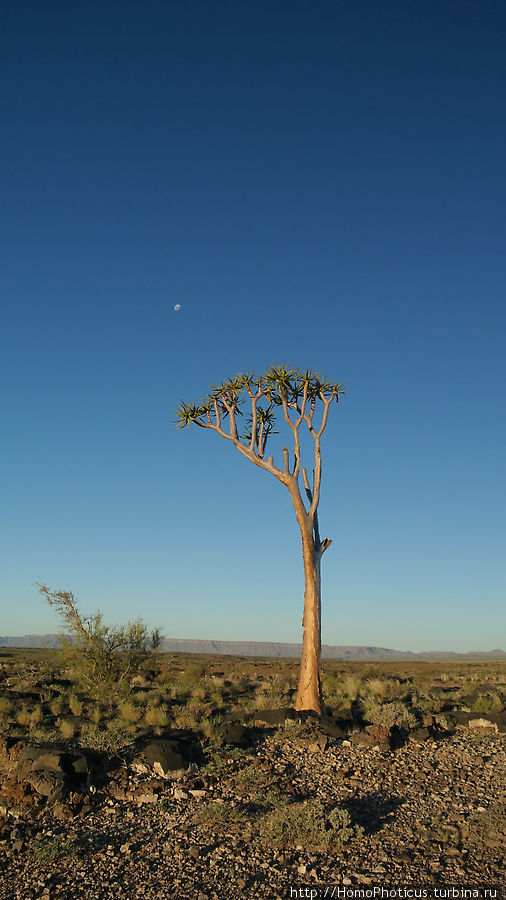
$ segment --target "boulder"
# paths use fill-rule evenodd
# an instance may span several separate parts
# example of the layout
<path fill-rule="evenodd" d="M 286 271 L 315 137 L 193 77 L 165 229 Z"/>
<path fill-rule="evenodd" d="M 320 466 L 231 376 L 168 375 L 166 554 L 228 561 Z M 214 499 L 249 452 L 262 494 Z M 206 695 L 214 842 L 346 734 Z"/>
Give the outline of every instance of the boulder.
<path fill-rule="evenodd" d="M 292 708 L 282 708 L 280 709 L 268 709 L 256 710 L 252 713 L 255 725 L 264 726 L 275 726 L 284 725 L 287 720 L 295 720 L 299 718 L 297 712 Z"/>
<path fill-rule="evenodd" d="M 328 716 L 322 717 L 319 723 L 319 728 L 321 732 L 330 737 L 340 740 L 346 739 L 353 730 L 354 724 L 352 719 L 337 718 L 333 716 Z"/>
<path fill-rule="evenodd" d="M 428 727 L 421 727 L 410 731 L 408 738 L 410 742 L 414 742 L 419 743 L 432 739 L 433 736 L 431 732 Z"/>
<path fill-rule="evenodd" d="M 27 745 L 21 751 L 18 758 L 18 773 L 21 775 L 37 768 L 60 773 L 64 772 L 63 761 L 64 752 L 60 749 L 54 749 L 42 746 Z"/>
<path fill-rule="evenodd" d="M 68 786 L 68 780 L 63 773 L 59 773 L 49 770 L 36 770 L 28 773 L 25 780 L 33 789 L 37 794 L 47 797 L 51 802 L 62 800 L 67 792 Z"/>
<path fill-rule="evenodd" d="M 390 748 L 390 737 L 392 729 L 388 726 L 380 725 L 376 724 L 367 726 L 364 731 L 354 733 L 351 737 L 351 741 L 353 745 L 368 747 L 379 746 L 384 749 Z"/>
<path fill-rule="evenodd" d="M 251 734 L 250 729 L 238 723 L 224 723 L 217 728 L 217 733 L 225 743 L 234 746 L 245 747 L 251 745 Z"/>
<path fill-rule="evenodd" d="M 159 774 L 166 776 L 177 771 L 188 769 L 188 761 L 183 755 L 181 746 L 176 740 L 164 739 L 151 742 L 146 745 L 143 752 L 143 757 L 147 765 Z"/>
<path fill-rule="evenodd" d="M 498 726 L 497 722 L 490 721 L 489 719 L 481 718 L 475 718 L 469 720 L 468 724 L 469 728 L 475 731 L 483 732 L 488 733 L 498 733 Z"/>
<path fill-rule="evenodd" d="M 23 775 L 30 771 L 50 771 L 58 774 L 62 773 L 79 780 L 87 779 L 89 772 L 88 762 L 85 756 L 80 753 L 61 748 L 27 745 L 21 751 L 18 758 L 18 775 Z"/>

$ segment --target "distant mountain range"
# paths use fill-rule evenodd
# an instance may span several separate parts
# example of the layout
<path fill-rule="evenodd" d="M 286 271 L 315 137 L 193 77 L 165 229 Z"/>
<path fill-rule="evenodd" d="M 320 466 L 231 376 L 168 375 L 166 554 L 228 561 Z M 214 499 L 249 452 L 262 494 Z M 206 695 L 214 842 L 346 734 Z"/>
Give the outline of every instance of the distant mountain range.
<path fill-rule="evenodd" d="M 167 638 L 162 641 L 161 648 L 163 652 L 175 653 L 180 652 L 207 655 L 226 655 L 250 657 L 287 658 L 299 658 L 302 645 L 294 643 L 201 640 Z M 450 651 L 432 651 L 417 653 L 378 647 L 360 646 L 340 646 L 322 645 L 322 658 L 356 661 L 413 661 L 470 659 L 468 660 L 493 659 L 506 660 L 506 652 L 499 649 L 488 651 L 472 651 L 465 653 Z M 23 648 L 54 648 L 59 646 L 60 635 L 56 634 L 42 635 L 0 636 L 0 647 Z"/>

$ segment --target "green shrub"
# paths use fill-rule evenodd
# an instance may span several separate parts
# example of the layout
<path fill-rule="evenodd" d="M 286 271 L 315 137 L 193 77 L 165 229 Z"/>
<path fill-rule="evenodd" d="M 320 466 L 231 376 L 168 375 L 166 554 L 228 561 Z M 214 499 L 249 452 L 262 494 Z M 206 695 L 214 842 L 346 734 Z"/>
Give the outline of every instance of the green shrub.
<path fill-rule="evenodd" d="M 361 829 L 352 826 L 348 812 L 340 808 L 335 808 L 327 814 L 320 800 L 310 800 L 302 803 L 296 803 L 276 808 L 267 814 L 261 822 L 260 831 L 262 839 L 270 845 L 275 844 L 287 846 L 301 845 L 305 848 L 318 849 L 338 849 L 344 843 L 361 833 Z"/>
<path fill-rule="evenodd" d="M 197 819 L 203 823 L 217 823 L 230 824 L 236 822 L 244 822 L 248 819 L 245 811 L 238 807 L 233 806 L 229 803 L 221 803 L 217 801 L 210 801 L 199 808 L 197 815 Z"/>
<path fill-rule="evenodd" d="M 141 717 L 143 711 L 141 707 L 131 701 L 123 700 L 118 705 L 118 709 L 121 719 L 129 723 L 137 723 Z"/>
<path fill-rule="evenodd" d="M 61 834 L 56 836 L 32 841 L 30 847 L 30 854 L 41 865 L 52 862 L 58 859 L 75 854 L 77 850 L 77 845 L 74 839 L 66 838 Z"/>
<path fill-rule="evenodd" d="M 72 739 L 75 735 L 75 726 L 73 722 L 67 719 L 63 719 L 60 723 L 59 728 L 62 737 L 66 740 Z"/>
<path fill-rule="evenodd" d="M 363 719 L 368 723 L 382 725 L 391 727 L 395 725 L 405 728 L 411 728 L 416 727 L 417 722 L 415 717 L 411 711 L 402 703 L 396 700 L 380 704 L 373 700 L 364 700 L 361 706 Z"/>
<path fill-rule="evenodd" d="M 22 726 L 29 726 L 31 718 L 31 713 L 29 709 L 25 707 L 21 708 L 23 709 L 17 711 L 15 718 L 17 723 Z"/>
<path fill-rule="evenodd" d="M 64 708 L 65 702 L 65 698 L 62 694 L 53 699 L 50 703 L 50 708 L 53 715 L 58 716 L 62 713 Z"/>
<path fill-rule="evenodd" d="M 30 716 L 30 730 L 38 726 L 42 720 L 43 716 L 42 706 L 38 703 L 32 710 Z"/>
<path fill-rule="evenodd" d="M 203 719 L 200 724 L 200 731 L 203 737 L 204 737 L 219 744 L 221 743 L 219 736 L 219 727 L 222 723 L 222 715 L 215 713 Z"/>
<path fill-rule="evenodd" d="M 0 718 L 8 718 L 14 711 L 14 706 L 12 702 L 6 697 L 0 697 Z"/>
<path fill-rule="evenodd" d="M 154 726 L 165 727 L 169 725 L 171 720 L 168 710 L 162 707 L 153 707 L 147 709 L 144 718 L 144 720 L 147 725 Z"/>
<path fill-rule="evenodd" d="M 347 700 L 355 700 L 358 696 L 361 682 L 359 678 L 351 676 L 347 676 L 340 682 L 340 687 L 343 697 Z"/>
<path fill-rule="evenodd" d="M 78 717 L 82 716 L 82 711 L 83 707 L 82 703 L 75 694 L 71 694 L 68 701 L 69 707 L 72 714 Z"/>
<path fill-rule="evenodd" d="M 504 707 L 501 698 L 496 694 L 489 694 L 477 697 L 473 704 L 473 711 L 488 713 L 494 711 L 499 711 Z"/>
<path fill-rule="evenodd" d="M 82 728 L 79 740 L 81 746 L 99 751 L 109 755 L 118 754 L 133 742 L 130 734 L 116 722 L 111 721 L 108 728 L 104 729 L 96 725 L 87 722 Z"/>
<path fill-rule="evenodd" d="M 51 606 L 55 607 L 62 620 L 66 633 L 61 639 L 62 647 L 62 661 L 75 672 L 77 683 L 81 685 L 95 697 L 109 702 L 121 695 L 130 691 L 132 677 L 147 657 L 157 649 L 161 640 L 160 628 L 155 629 L 149 634 L 146 626 L 140 619 L 130 622 L 125 626 L 112 627 L 104 624 L 101 611 L 87 617 L 82 616 L 73 593 L 69 591 L 53 591 L 43 584 L 39 584 L 40 592 Z"/>

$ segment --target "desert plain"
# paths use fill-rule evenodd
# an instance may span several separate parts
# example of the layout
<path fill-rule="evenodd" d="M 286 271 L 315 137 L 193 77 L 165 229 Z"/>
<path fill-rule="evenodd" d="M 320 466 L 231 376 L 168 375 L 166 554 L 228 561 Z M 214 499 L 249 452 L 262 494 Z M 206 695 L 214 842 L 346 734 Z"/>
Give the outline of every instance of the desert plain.
<path fill-rule="evenodd" d="M 0 900 L 123 898 L 214 900 L 295 897 L 371 897 L 375 888 L 440 890 L 451 887 L 504 890 L 506 854 L 505 777 L 506 663 L 499 661 L 361 663 L 326 659 L 323 666 L 326 710 L 322 718 L 293 710 L 298 671 L 298 660 L 159 653 L 145 659 L 114 699 L 88 693 L 54 650 L 0 648 Z"/>

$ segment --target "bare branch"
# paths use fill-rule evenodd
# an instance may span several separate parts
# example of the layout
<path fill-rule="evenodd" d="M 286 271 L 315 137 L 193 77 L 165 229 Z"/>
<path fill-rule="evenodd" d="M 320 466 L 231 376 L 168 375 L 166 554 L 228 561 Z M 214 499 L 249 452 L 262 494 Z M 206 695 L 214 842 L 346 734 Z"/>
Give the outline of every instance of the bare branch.
<path fill-rule="evenodd" d="M 306 494 L 310 504 L 309 517 L 312 521 L 312 525 L 314 533 L 315 545 L 316 549 L 320 547 L 320 540 L 317 510 L 316 507 L 311 514 L 313 495 L 310 487 L 307 474 L 307 471 L 304 467 L 303 472 L 303 477 Z"/>
<path fill-rule="evenodd" d="M 221 421 L 218 402 L 216 397 L 213 397 L 213 402 L 215 410 L 216 418 L 216 425 L 219 430 L 221 427 Z"/>
<path fill-rule="evenodd" d="M 229 404 L 225 398 L 225 395 L 222 395 L 221 398 L 222 402 L 225 407 L 228 414 L 229 414 L 230 426 L 230 436 L 233 441 L 238 439 L 237 427 L 235 417 L 236 402 L 233 401 Z"/>
<path fill-rule="evenodd" d="M 265 460 L 258 456 L 239 441 L 234 442 L 237 450 L 254 464 L 268 471 L 283 483 L 286 483 L 286 475 L 274 465 L 272 456 Z"/>
<path fill-rule="evenodd" d="M 305 412 L 305 408 L 307 403 L 308 391 L 308 384 L 305 382 L 304 386 L 302 402 L 300 407 L 295 403 L 295 407 L 299 413 L 299 417 L 295 423 L 297 428 L 299 427 L 302 422 L 304 418 Z"/>
<path fill-rule="evenodd" d="M 314 515 L 318 507 L 319 502 L 321 478 L 321 464 L 320 441 L 319 437 L 316 435 L 315 442 L 315 448 L 314 452 L 315 456 L 315 468 L 313 474 L 313 498 L 309 512 L 310 517 Z"/>
<path fill-rule="evenodd" d="M 251 434 L 251 438 L 249 448 L 253 453 L 257 437 L 257 402 L 258 396 L 254 396 L 251 391 L 249 391 L 252 401 L 252 417 Z"/>
<path fill-rule="evenodd" d="M 325 428 L 327 423 L 329 410 L 333 397 L 331 397 L 329 401 L 325 397 L 323 393 L 320 394 L 321 398 L 324 405 L 324 409 L 322 418 L 322 422 L 319 430 L 316 437 L 320 438 Z"/>
<path fill-rule="evenodd" d="M 282 451 L 284 459 L 285 469 L 285 471 L 288 475 L 289 471 L 289 452 L 287 448 L 283 448 Z"/>

